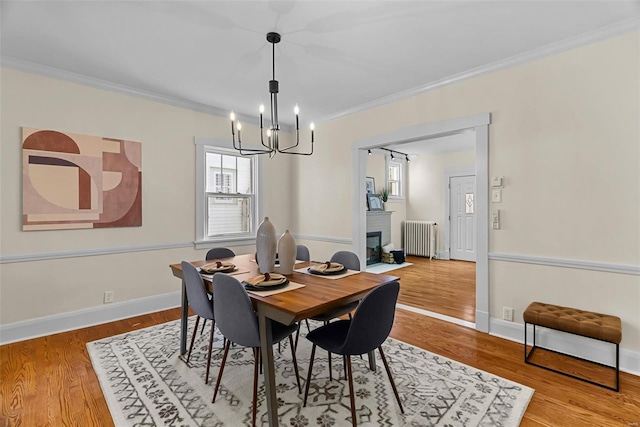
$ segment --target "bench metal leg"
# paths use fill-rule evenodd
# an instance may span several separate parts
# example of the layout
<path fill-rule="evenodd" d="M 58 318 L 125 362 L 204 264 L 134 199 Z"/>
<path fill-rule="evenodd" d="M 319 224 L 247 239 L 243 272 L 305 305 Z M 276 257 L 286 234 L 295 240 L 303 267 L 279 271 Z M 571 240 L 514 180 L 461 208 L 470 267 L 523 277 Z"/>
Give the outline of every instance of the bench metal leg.
<path fill-rule="evenodd" d="M 538 367 L 576 379 L 614 391 L 619 392 L 620 385 L 619 354 L 619 343 L 610 343 L 615 345 L 616 349 L 616 362 L 614 367 L 590 360 L 542 347 L 536 345 L 536 324 L 531 324 L 533 327 L 533 344 L 530 351 L 527 353 L 527 330 L 528 323 L 525 321 L 524 328 L 524 359 L 525 363 Z M 538 348 L 575 359 L 591 363 L 608 368 L 615 369 L 616 377 L 616 385 L 613 387 L 599 383 L 577 376 L 549 367 L 533 362 L 530 359 L 536 348 Z M 571 333 L 565 331 L 557 330 L 566 333 Z M 556 330 L 558 329 L 548 328 L 551 329 Z"/>

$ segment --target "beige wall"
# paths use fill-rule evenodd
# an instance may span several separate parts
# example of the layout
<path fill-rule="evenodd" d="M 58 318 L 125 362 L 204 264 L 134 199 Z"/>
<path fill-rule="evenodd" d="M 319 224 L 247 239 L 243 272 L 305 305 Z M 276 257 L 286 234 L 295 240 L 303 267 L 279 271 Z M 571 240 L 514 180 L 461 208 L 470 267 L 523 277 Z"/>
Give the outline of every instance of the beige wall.
<path fill-rule="evenodd" d="M 187 244 L 195 240 L 195 136 L 228 139 L 229 128 L 227 119 L 8 69 L 2 69 L 1 80 L 2 101 L 1 160 L 1 251 L 3 256 L 26 254 L 152 245 Z M 82 230 L 23 232 L 21 221 L 21 130 L 23 126 L 126 139 L 142 142 L 143 187 L 143 227 Z M 101 305 L 104 290 L 113 290 L 116 302 L 146 297 L 179 290 L 179 281 L 171 276 L 168 265 L 186 259 L 201 259 L 206 251 L 187 248 L 29 262 L 0 264 L 0 323 L 5 324 Z M 264 163 L 264 185 L 269 196 L 264 199 L 264 213 L 271 217 L 279 233 L 290 227 L 291 204 L 288 196 L 291 170 L 289 157 L 281 156 Z M 253 246 L 233 248 L 239 253 L 253 252 Z"/>
<path fill-rule="evenodd" d="M 315 155 L 288 160 L 280 157 L 266 163 L 265 182 L 267 193 L 264 212 L 272 218 L 279 232 L 286 227 L 302 235 L 323 236 L 337 243 L 307 240 L 314 259 L 325 259 L 336 249 L 348 249 L 351 236 L 352 164 L 352 143 L 409 126 L 484 113 L 492 113 L 489 140 L 489 175 L 503 175 L 502 230 L 490 230 L 489 252 L 496 253 L 640 266 L 640 48 L 640 32 L 635 32 L 465 81 L 390 104 L 317 125 Z M 2 69 L 1 249 L 4 255 L 184 242 L 194 240 L 194 136 L 228 138 L 227 119 L 10 70 Z M 143 228 L 25 233 L 20 231 L 21 197 L 20 126 L 52 129 L 135 140 L 143 142 Z M 116 302 L 177 290 L 178 282 L 169 275 L 167 263 L 201 257 L 204 252 L 189 248 L 0 265 L 2 324 L 100 305 L 105 287 L 115 291 Z M 618 315 L 623 319 L 623 348 L 640 352 L 640 276 L 495 261 L 491 261 L 489 278 L 491 317 L 499 319 L 502 305 L 516 308 L 515 319 L 520 322 L 522 309 L 532 300 L 571 305 Z"/>
<path fill-rule="evenodd" d="M 490 112 L 493 120 L 489 128 L 489 174 L 505 176 L 501 207 L 501 230 L 490 230 L 489 252 L 601 263 L 640 266 L 640 95 L 640 32 L 636 31 L 529 63 L 451 85 L 410 98 L 318 125 L 319 156 L 295 172 L 301 191 L 294 195 L 293 204 L 297 206 L 300 230 L 311 230 L 321 221 L 324 235 L 351 237 L 351 187 L 347 184 L 352 168 L 350 148 L 354 142 L 410 126 Z M 633 275 L 492 261 L 489 279 L 491 318 L 500 318 L 502 305 L 516 308 L 515 319 L 520 322 L 523 308 L 533 300 L 580 306 L 621 316 L 624 326 L 623 347 L 640 351 L 640 276 Z M 335 203 L 325 209 L 301 203 L 303 196 L 322 187 L 335 188 Z M 545 283 L 537 283 L 537 276 Z"/>
<path fill-rule="evenodd" d="M 450 152 L 416 157 L 411 161 L 408 168 L 407 209 L 407 220 L 434 221 L 438 224 L 438 237 L 437 241 L 438 251 L 444 251 L 445 240 L 444 235 L 446 223 L 445 218 L 445 205 L 447 198 L 445 190 L 445 169 L 452 168 L 468 167 L 473 170 L 475 162 L 475 150 Z"/>

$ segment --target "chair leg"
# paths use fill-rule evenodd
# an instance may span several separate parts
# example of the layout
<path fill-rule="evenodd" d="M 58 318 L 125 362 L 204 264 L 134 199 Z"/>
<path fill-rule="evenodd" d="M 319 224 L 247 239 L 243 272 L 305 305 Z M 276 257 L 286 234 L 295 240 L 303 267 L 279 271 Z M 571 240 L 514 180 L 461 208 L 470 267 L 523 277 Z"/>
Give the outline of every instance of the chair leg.
<path fill-rule="evenodd" d="M 301 326 L 300 321 L 298 324 L 298 328 L 296 332 L 296 336 L 295 341 L 294 351 L 298 349 L 297 348 L 300 332 Z"/>
<path fill-rule="evenodd" d="M 345 355 L 343 355 L 343 364 L 345 379 L 344 377 L 345 381 L 347 379 L 346 368 L 346 364 L 347 356 Z"/>
<path fill-rule="evenodd" d="M 292 335 L 289 335 L 289 339 L 291 350 L 293 363 L 299 392 L 300 393 L 302 392 L 301 387 L 297 362 L 293 339 Z"/>
<path fill-rule="evenodd" d="M 207 319 L 203 319 L 203 323 L 202 328 L 200 333 L 202 334 L 204 330 L 206 325 Z"/>
<path fill-rule="evenodd" d="M 305 392 L 304 396 L 303 407 L 306 407 L 307 400 L 311 377 L 316 347 L 316 344 L 313 344 L 310 358 L 307 381 L 305 388 Z"/>
<path fill-rule="evenodd" d="M 329 376 L 329 380 L 332 381 L 332 359 L 331 352 L 328 351 L 328 364 Z M 324 325 L 325 327 L 328 323 L 329 325 L 329 321 L 324 321 Z"/>
<path fill-rule="evenodd" d="M 200 318 L 198 315 L 196 318 L 196 322 L 194 328 L 194 329 L 191 340 L 187 358 L 185 362 L 189 363 L 190 358 L 195 339 L 195 338 L 197 331 Z"/>
<path fill-rule="evenodd" d="M 310 326 L 308 320 L 309 319 L 305 319 L 306 327 L 307 325 L 308 332 L 312 332 L 310 330 Z"/>
<path fill-rule="evenodd" d="M 352 419 L 352 426 L 357 426 L 356 414 L 355 409 L 355 399 L 353 381 L 352 369 L 350 355 L 346 356 L 347 374 L 349 387 L 350 399 L 350 404 Z"/>
<path fill-rule="evenodd" d="M 392 388 L 402 413 L 404 414 L 404 412 L 402 404 L 399 395 L 397 391 L 396 386 L 391 373 L 389 366 L 385 357 L 381 346 L 378 347 L 378 348 L 389 379 L 392 386 Z"/>
<path fill-rule="evenodd" d="M 255 427 L 256 423 L 257 405 L 257 396 L 258 374 L 258 367 L 260 363 L 260 348 L 254 348 L 254 371 L 253 386 L 252 409 L 252 426 Z"/>
<path fill-rule="evenodd" d="M 212 325 L 210 334 L 208 350 L 207 363 L 206 375 L 205 380 L 205 384 L 208 384 L 209 375 L 212 351 L 212 347 L 214 335 L 215 325 L 215 320 L 212 320 Z"/>
<path fill-rule="evenodd" d="M 219 387 L 224 368 L 229 349 L 230 345 L 230 341 L 227 340 L 227 344 L 225 346 L 223 357 L 220 368 L 218 376 L 216 382 L 213 396 L 212 403 L 215 403 L 215 401 Z"/>

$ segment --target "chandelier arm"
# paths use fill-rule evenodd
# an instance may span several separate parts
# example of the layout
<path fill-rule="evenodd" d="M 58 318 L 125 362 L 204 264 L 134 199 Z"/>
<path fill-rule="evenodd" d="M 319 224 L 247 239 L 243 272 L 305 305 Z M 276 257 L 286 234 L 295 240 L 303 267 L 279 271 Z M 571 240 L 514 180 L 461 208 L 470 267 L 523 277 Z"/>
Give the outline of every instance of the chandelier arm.
<path fill-rule="evenodd" d="M 236 145 L 235 133 L 233 131 L 233 124 L 232 126 L 232 142 L 233 148 L 240 152 L 241 155 L 252 155 L 267 154 L 271 154 L 275 151 L 272 149 L 267 150 L 257 149 L 243 148 L 239 139 L 238 140 L 238 145 Z"/>
<path fill-rule="evenodd" d="M 280 150 L 280 149 L 277 151 L 283 154 L 298 155 L 305 156 L 309 156 L 313 154 L 313 142 L 311 145 L 311 151 L 307 153 L 301 152 L 297 152 L 285 151 L 293 147 L 288 147 L 290 148 Z"/>

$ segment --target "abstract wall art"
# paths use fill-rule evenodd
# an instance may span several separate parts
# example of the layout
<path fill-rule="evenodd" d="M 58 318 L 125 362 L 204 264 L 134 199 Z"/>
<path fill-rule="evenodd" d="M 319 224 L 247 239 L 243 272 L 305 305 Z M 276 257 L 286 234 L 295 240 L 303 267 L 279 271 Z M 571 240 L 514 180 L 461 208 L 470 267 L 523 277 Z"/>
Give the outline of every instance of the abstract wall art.
<path fill-rule="evenodd" d="M 23 231 L 124 227 L 142 226 L 142 194 L 141 143 L 109 138 L 27 128 L 23 128 L 22 140 L 23 162 Z"/>

